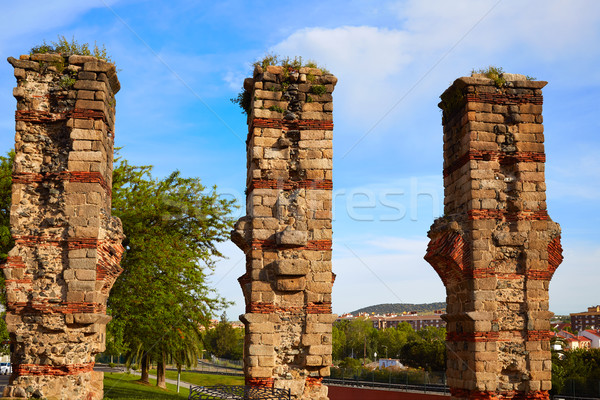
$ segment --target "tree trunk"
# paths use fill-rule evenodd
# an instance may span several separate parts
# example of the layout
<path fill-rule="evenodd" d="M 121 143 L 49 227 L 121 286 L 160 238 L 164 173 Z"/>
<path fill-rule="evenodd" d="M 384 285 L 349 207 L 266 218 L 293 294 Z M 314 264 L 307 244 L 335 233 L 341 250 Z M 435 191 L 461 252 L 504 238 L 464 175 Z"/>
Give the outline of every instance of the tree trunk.
<path fill-rule="evenodd" d="M 182 367 L 181 364 L 178 364 L 177 367 L 178 371 L 177 382 L 177 393 L 179 393 L 180 389 L 180 379 L 181 371 Z"/>
<path fill-rule="evenodd" d="M 162 353 L 160 359 L 157 363 L 157 382 L 156 386 L 162 388 L 166 389 L 166 380 L 165 367 L 166 357 L 164 353 Z"/>
<path fill-rule="evenodd" d="M 141 364 L 141 377 L 140 381 L 144 383 L 148 383 L 149 385 L 149 358 L 147 354 L 142 355 Z"/>

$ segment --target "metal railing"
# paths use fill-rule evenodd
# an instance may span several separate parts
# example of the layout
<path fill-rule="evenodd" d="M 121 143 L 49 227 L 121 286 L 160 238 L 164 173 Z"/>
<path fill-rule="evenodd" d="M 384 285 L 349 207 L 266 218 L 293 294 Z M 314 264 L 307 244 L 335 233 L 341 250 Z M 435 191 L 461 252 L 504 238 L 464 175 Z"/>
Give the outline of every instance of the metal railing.
<path fill-rule="evenodd" d="M 421 384 L 395 383 L 390 383 L 374 381 L 354 379 L 324 378 L 323 383 L 329 385 L 334 385 L 358 387 L 369 387 L 379 389 L 384 389 L 401 391 L 420 392 L 426 393 L 431 392 L 443 394 L 449 393 L 449 389 L 446 385 L 438 384 L 429 384 L 425 383 Z"/>
<path fill-rule="evenodd" d="M 215 385 L 217 386 L 190 386 L 189 400 L 221 399 L 258 400 L 291 400 L 291 395 L 290 389 L 280 389 L 263 387 L 245 386 Z"/>

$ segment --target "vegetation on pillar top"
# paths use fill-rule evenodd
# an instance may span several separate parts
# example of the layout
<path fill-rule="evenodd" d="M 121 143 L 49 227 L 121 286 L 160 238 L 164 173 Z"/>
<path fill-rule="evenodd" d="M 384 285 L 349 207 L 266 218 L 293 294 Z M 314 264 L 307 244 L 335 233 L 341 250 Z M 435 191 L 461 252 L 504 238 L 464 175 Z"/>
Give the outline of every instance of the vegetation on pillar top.
<path fill-rule="evenodd" d="M 505 75 L 514 75 L 505 73 L 502 67 L 498 67 L 489 65 L 491 66 L 485 68 L 477 69 L 472 69 L 471 74 L 472 76 L 479 75 L 486 77 L 494 81 L 495 87 L 501 88 L 506 85 L 507 80 Z M 525 80 L 532 81 L 536 79 L 528 75 L 525 76 Z"/>
<path fill-rule="evenodd" d="M 260 67 L 265 70 L 269 66 L 281 66 L 285 72 L 299 71 L 302 68 L 309 68 L 320 69 L 322 73 L 326 75 L 331 74 L 326 68 L 318 66 L 316 62 L 311 60 L 304 62 L 303 61 L 301 56 L 296 56 L 292 59 L 289 57 L 282 58 L 278 55 L 274 54 L 267 54 L 264 58 L 253 63 L 254 67 Z"/>
<path fill-rule="evenodd" d="M 80 43 L 73 37 L 70 41 L 65 38 L 65 36 L 58 36 L 58 42 L 52 42 L 49 44 L 44 40 L 42 44 L 31 48 L 29 55 L 40 54 L 55 53 L 67 57 L 72 55 L 93 56 L 101 60 L 114 64 L 107 52 L 105 46 L 99 47 L 95 42 L 93 49 L 90 50 L 90 45 L 87 43 Z"/>
<path fill-rule="evenodd" d="M 265 71 L 270 67 L 281 67 L 281 91 L 286 91 L 291 81 L 289 76 L 293 73 L 301 73 L 306 74 L 306 81 L 313 83 L 316 79 L 316 75 L 332 75 L 326 68 L 318 66 L 317 63 L 311 60 L 304 62 L 301 56 L 295 56 L 293 59 L 289 57 L 284 58 L 274 54 L 267 54 L 264 58 L 253 63 L 255 76 Z M 249 115 L 252 101 L 250 90 L 243 88 L 235 98 L 230 98 L 231 102 L 239 106 L 244 114 Z M 318 95 L 325 93 L 325 86 L 316 84 L 311 87 L 311 93 Z M 312 102 L 312 97 L 311 99 L 306 102 Z"/>
<path fill-rule="evenodd" d="M 503 87 L 506 83 L 506 81 L 503 76 L 502 76 L 504 72 L 502 67 L 490 66 L 489 67 L 477 70 L 473 69 L 471 72 L 472 76 L 476 74 L 484 75 L 486 77 L 493 80 L 496 86 L 499 88 Z"/>
<path fill-rule="evenodd" d="M 487 78 L 493 81 L 494 85 L 501 90 L 511 85 L 508 81 L 521 80 L 534 81 L 534 77 L 515 74 L 511 74 L 505 73 L 502 67 L 499 67 L 490 65 L 486 68 L 474 69 L 471 70 L 471 77 L 476 78 Z M 438 105 L 443 112 L 443 121 L 445 121 L 464 105 L 465 101 L 465 97 L 463 92 L 463 88 L 455 85 L 452 85 L 449 89 L 444 92 L 441 97 L 441 101 Z"/>

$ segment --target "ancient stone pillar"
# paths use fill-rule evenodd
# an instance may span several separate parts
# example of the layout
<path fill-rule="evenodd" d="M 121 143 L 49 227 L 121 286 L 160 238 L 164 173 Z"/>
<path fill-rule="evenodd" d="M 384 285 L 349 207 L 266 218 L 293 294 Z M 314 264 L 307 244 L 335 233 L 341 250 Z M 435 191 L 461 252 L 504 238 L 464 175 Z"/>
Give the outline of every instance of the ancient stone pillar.
<path fill-rule="evenodd" d="M 322 385 L 322 378 L 328 375 L 331 362 L 332 325 L 331 296 L 333 277 L 331 266 L 332 174 L 332 94 L 337 78 L 318 69 L 306 68 L 292 70 L 270 65 L 266 70 L 255 67 L 254 77 L 245 80 L 244 87 L 250 100 L 248 116 L 249 131 L 247 143 L 247 215 L 239 220 L 231 238 L 246 253 L 246 272 L 239 280 L 245 297 L 246 313 L 240 317 L 246 327 L 244 368 L 247 385 L 288 388 L 296 399 L 327 399 L 327 387 Z"/>
<path fill-rule="evenodd" d="M 18 84 L 13 93 L 17 100 L 15 147 L 12 193 L 11 229 L 15 244 L 4 267 L 8 303 L 6 319 L 11 341 L 13 373 L 4 396 L 56 399 L 101 399 L 103 395 L 103 373 L 93 371 L 95 355 L 104 350 L 106 324 L 110 318 L 105 313 L 109 292 L 120 271 L 122 228 L 119 220 L 111 215 L 111 196 L 114 126 L 114 95 L 120 88 L 114 65 L 90 56 L 64 56 L 57 54 L 39 54 L 7 59 L 13 65 Z"/>
<path fill-rule="evenodd" d="M 547 82 L 527 80 L 523 75 L 505 74 L 495 81 L 479 74 L 468 77 L 459 78 L 442 94 L 440 106 L 443 110 L 445 211 L 443 216 L 435 221 L 429 233 L 430 241 L 425 259 L 434 267 L 446 286 L 447 296 L 447 377 L 453 399 L 487 399 L 496 398 L 547 399 L 551 383 L 551 360 L 549 338 L 548 286 L 553 273 L 562 261 L 559 226 L 550 219 L 546 210 L 544 171 L 545 161 L 542 115 L 542 89 Z"/>

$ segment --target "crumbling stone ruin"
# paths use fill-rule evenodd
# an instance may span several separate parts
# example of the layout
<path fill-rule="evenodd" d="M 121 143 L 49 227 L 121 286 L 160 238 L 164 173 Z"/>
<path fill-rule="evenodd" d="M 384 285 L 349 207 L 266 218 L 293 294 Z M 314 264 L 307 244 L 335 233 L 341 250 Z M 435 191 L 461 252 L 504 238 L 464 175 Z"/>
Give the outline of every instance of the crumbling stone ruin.
<path fill-rule="evenodd" d="M 17 85 L 13 93 L 17 100 L 15 150 L 12 192 L 11 229 L 15 244 L 3 268 L 6 279 L 7 305 L 6 321 L 11 340 L 13 373 L 3 396 L 57 399 L 101 399 L 103 395 L 103 372 L 93 372 L 95 354 L 102 352 L 105 346 L 106 304 L 110 289 L 121 271 L 120 265 L 122 230 L 120 221 L 111 215 L 111 197 L 114 127 L 114 95 L 120 88 L 114 65 L 90 56 L 47 54 L 36 54 L 7 59 L 14 68 Z"/>
<path fill-rule="evenodd" d="M 439 274 L 447 290 L 447 340 L 448 352 L 447 377 L 452 397 L 458 399 L 548 399 L 551 386 L 551 362 L 549 336 L 548 290 L 550 279 L 562 260 L 559 225 L 551 220 L 546 209 L 544 170 L 545 157 L 542 118 L 542 90 L 546 82 L 528 80 L 523 75 L 505 74 L 493 80 L 480 73 L 469 77 L 458 78 L 442 95 L 440 106 L 443 110 L 445 211 L 444 216 L 436 220 L 429 231 L 430 242 L 425 258 Z"/>
<path fill-rule="evenodd" d="M 322 384 L 322 378 L 328 375 L 331 362 L 332 324 L 334 320 L 331 310 L 331 293 L 334 276 L 331 269 L 332 209 L 332 93 L 338 78 L 314 68 L 287 69 L 279 66 L 257 67 L 252 78 L 245 79 L 244 86 L 251 103 L 248 109 L 247 174 L 247 215 L 237 222 L 231 238 L 246 254 L 246 273 L 239 278 L 246 302 L 246 313 L 239 318 L 245 323 L 245 378 L 248 385 L 291 389 L 292 397 L 299 399 L 327 399 L 327 387 Z"/>

